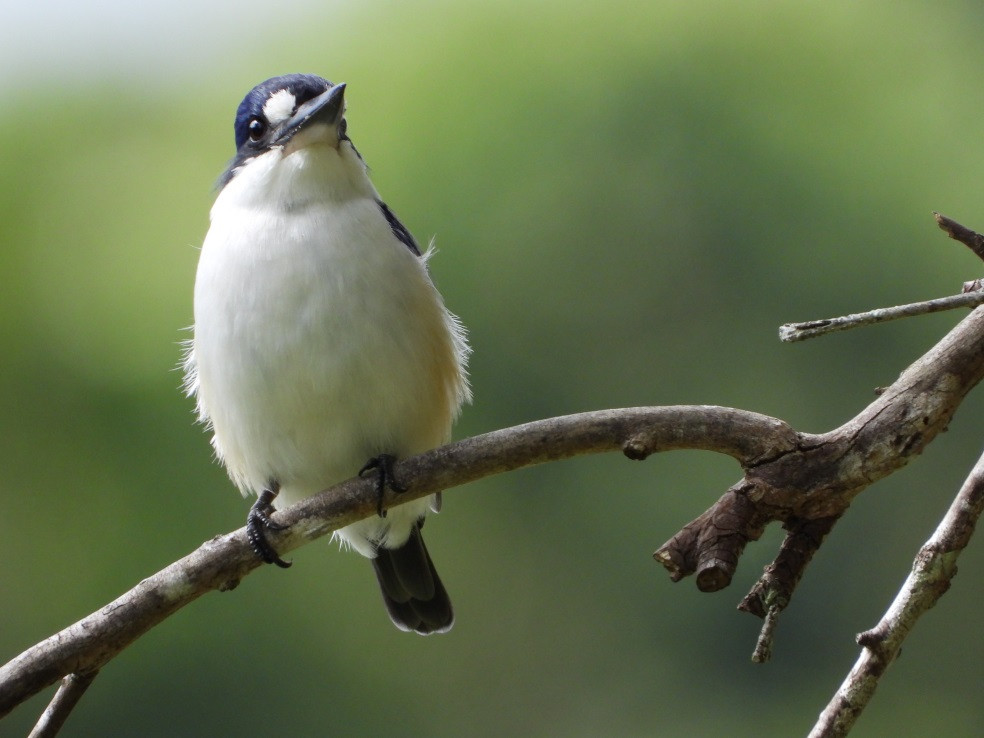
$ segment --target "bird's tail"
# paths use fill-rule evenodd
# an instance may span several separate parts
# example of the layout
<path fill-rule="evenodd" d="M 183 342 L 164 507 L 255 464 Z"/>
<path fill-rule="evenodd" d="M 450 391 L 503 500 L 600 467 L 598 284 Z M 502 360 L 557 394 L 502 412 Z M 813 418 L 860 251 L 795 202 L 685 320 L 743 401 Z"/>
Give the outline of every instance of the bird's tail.
<path fill-rule="evenodd" d="M 400 630 L 416 632 L 423 635 L 446 632 L 451 628 L 454 618 L 451 602 L 431 560 L 421 535 L 419 523 L 414 523 L 410 536 L 404 545 L 395 549 L 379 548 L 372 562 L 382 593 L 385 606 L 392 621 Z"/>

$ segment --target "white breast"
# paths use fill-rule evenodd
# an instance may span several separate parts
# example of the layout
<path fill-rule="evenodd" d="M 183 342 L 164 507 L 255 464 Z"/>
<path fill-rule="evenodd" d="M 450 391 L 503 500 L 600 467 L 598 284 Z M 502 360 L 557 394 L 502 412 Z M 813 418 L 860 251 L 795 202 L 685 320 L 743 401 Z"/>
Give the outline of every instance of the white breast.
<path fill-rule="evenodd" d="M 212 212 L 212 225 L 202 249 L 195 289 L 195 335 L 189 362 L 189 386 L 197 391 L 200 413 L 213 427 L 215 450 L 243 492 L 263 490 L 274 479 L 281 484 L 280 507 L 355 475 L 368 458 L 385 452 L 404 457 L 446 442 L 456 411 L 468 395 L 464 375 L 465 343 L 456 320 L 447 312 L 426 271 L 425 263 L 392 235 L 359 160 L 334 167 L 335 175 L 321 176 L 320 156 L 339 156 L 338 150 L 301 150 L 284 159 L 272 151 L 237 175 L 219 195 Z M 364 538 L 384 538 L 392 547 L 404 543 L 411 522 L 427 507 L 424 501 L 399 507 L 384 520 L 366 521 L 344 536 L 365 554 Z M 265 188 L 265 197 L 256 197 L 258 184 Z M 359 182 L 353 165 L 357 163 L 364 182 Z"/>

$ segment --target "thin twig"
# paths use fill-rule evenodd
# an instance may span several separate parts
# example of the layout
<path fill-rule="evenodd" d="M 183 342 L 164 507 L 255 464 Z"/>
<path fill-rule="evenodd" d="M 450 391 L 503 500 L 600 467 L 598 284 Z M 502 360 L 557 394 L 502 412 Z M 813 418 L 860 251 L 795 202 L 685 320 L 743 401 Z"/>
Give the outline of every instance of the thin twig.
<path fill-rule="evenodd" d="M 984 303 L 984 292 L 980 292 L 981 283 L 967 282 L 962 294 L 894 307 L 873 309 L 869 311 L 834 318 L 784 324 L 779 329 L 779 339 L 784 342 L 794 342 L 856 327 L 965 307 L 975 307 Z M 939 227 L 953 239 L 966 245 L 984 260 L 984 236 L 935 211 L 933 215 Z"/>
<path fill-rule="evenodd" d="M 55 695 L 40 717 L 32 732 L 29 734 L 29 738 L 53 738 L 60 730 L 71 712 L 98 674 L 98 669 L 85 673 L 73 673 L 65 677 Z"/>
<path fill-rule="evenodd" d="M 782 325 L 779 329 L 779 339 L 784 342 L 795 342 L 838 331 L 909 317 L 960 308 L 975 307 L 984 303 L 984 292 L 970 292 L 921 302 L 886 308 L 880 308 L 861 313 L 847 315 L 834 318 Z"/>
<path fill-rule="evenodd" d="M 773 644 L 780 614 L 790 604 L 793 594 L 809 563 L 837 521 L 837 516 L 806 520 L 802 519 L 787 521 L 784 525 L 788 532 L 775 560 L 765 568 L 763 574 L 739 605 L 737 609 L 763 618 L 764 622 L 752 656 L 752 662 L 763 663 L 771 658 Z"/>
<path fill-rule="evenodd" d="M 876 627 L 858 635 L 857 640 L 863 647 L 860 657 L 810 733 L 810 738 L 834 738 L 846 736 L 872 697 L 881 677 L 897 656 L 903 642 L 918 620 L 948 589 L 957 570 L 956 563 L 958 556 L 968 543 L 984 508 L 984 455 L 981 456 L 935 532 L 917 554 L 912 571 L 892 604 Z"/>
<path fill-rule="evenodd" d="M 772 606 L 767 610 L 764 621 L 751 658 L 754 663 L 765 663 L 771 659 L 776 629 L 781 608 L 777 606 Z"/>

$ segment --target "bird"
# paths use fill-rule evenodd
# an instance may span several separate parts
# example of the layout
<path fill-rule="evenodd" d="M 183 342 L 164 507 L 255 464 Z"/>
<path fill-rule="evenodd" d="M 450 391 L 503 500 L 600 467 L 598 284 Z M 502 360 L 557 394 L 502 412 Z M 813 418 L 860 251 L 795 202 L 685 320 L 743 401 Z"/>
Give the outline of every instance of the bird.
<path fill-rule="evenodd" d="M 266 562 L 288 567 L 267 540 L 267 532 L 281 527 L 270 514 L 353 476 L 375 474 L 380 501 L 377 514 L 336 531 L 333 538 L 371 560 L 390 619 L 401 630 L 423 634 L 447 632 L 455 621 L 451 602 L 420 534 L 427 513 L 441 510 L 441 493 L 382 510 L 383 488 L 404 489 L 393 475 L 393 460 L 435 448 L 449 441 L 454 420 L 471 396 L 466 367 L 470 349 L 462 323 L 446 307 L 427 270 L 434 243 L 424 251 L 380 196 L 369 178 L 367 165 L 348 135 L 344 85 L 312 74 L 291 74 L 270 78 L 249 91 L 237 108 L 234 126 L 236 153 L 219 179 L 195 277 L 193 334 L 183 359 L 185 393 L 195 398 L 198 418 L 211 432 L 215 454 L 243 495 L 257 494 L 247 518 L 248 539 L 256 554 Z"/>

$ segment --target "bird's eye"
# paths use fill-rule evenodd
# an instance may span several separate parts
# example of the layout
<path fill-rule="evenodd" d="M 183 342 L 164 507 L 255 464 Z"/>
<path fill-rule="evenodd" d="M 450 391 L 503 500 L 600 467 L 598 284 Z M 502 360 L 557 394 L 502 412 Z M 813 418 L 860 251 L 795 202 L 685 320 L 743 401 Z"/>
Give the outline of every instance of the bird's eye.
<path fill-rule="evenodd" d="M 264 122 L 258 118 L 253 118 L 249 123 L 248 128 L 250 140 L 254 142 L 258 141 L 263 136 L 266 131 L 266 126 Z"/>

